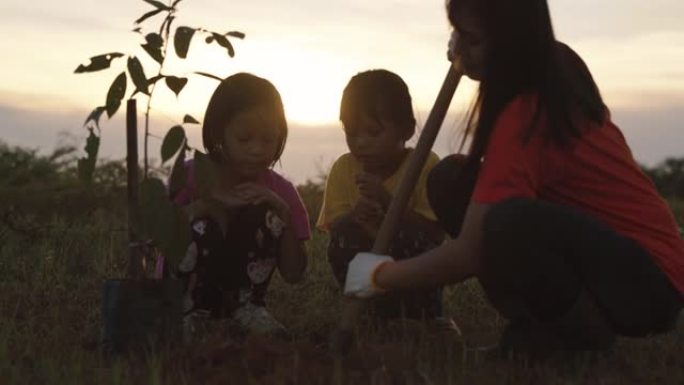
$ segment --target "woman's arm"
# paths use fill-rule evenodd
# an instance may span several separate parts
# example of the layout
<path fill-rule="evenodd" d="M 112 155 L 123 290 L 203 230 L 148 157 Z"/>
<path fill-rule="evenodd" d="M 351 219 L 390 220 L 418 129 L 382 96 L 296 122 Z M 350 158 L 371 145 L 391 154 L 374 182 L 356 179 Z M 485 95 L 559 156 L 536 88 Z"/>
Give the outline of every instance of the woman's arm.
<path fill-rule="evenodd" d="M 434 287 L 462 281 L 477 274 L 479 270 L 482 248 L 484 220 L 489 209 L 489 205 L 471 203 L 468 208 L 464 220 L 462 232 L 457 239 L 447 241 L 440 246 L 416 257 L 383 265 L 375 275 L 375 283 L 380 287 L 387 290 L 406 290 L 420 288 Z"/>

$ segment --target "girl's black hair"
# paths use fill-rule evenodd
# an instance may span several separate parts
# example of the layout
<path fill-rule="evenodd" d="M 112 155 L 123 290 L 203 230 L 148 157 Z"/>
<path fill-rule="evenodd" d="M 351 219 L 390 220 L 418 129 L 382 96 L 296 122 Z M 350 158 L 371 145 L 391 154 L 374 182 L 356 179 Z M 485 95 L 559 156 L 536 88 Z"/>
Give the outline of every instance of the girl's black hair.
<path fill-rule="evenodd" d="M 411 97 L 406 83 L 395 73 L 382 69 L 376 69 L 359 73 L 351 78 L 343 92 L 339 117 L 345 126 L 355 125 L 359 118 L 364 115 L 375 120 L 380 123 L 382 119 L 394 122 L 402 129 L 401 135 L 404 140 L 410 139 L 415 132 L 416 121 L 413 113 Z"/>
<path fill-rule="evenodd" d="M 537 96 L 537 111 L 524 141 L 530 138 L 541 112 L 545 114 L 547 121 L 545 138 L 561 147 L 567 146 L 571 140 L 583 134 L 577 122 L 591 122 L 602 124 L 606 115 L 606 108 L 596 85 L 587 67 L 580 57 L 566 45 L 556 41 L 546 0 L 447 0 L 448 17 L 452 25 L 457 25 L 457 13 L 464 9 L 481 23 L 487 47 L 479 93 L 469 120 L 466 135 L 473 135 L 470 151 L 472 157 L 479 159 L 483 156 L 497 117 L 511 100 L 522 93 L 530 93 Z"/>
<path fill-rule="evenodd" d="M 272 111 L 276 118 L 278 129 L 281 134 L 280 141 L 273 163 L 278 161 L 284 149 L 287 137 L 288 130 L 281 98 L 276 88 L 267 80 L 248 73 L 238 73 L 223 80 L 215 90 L 208 104 L 205 114 L 202 132 L 203 145 L 212 160 L 219 162 L 224 158 L 223 150 L 224 131 L 229 123 L 236 115 L 254 108 L 264 107 Z"/>

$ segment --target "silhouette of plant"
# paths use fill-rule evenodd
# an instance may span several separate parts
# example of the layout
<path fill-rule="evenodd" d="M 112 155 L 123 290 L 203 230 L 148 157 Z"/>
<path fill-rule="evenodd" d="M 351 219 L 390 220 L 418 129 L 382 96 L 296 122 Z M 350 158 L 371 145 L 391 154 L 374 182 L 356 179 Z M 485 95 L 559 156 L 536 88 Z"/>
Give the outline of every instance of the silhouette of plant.
<path fill-rule="evenodd" d="M 105 112 L 109 119 L 116 114 L 129 89 L 129 80 L 133 87 L 128 98 L 146 97 L 143 154 L 143 180 L 141 184 L 140 218 L 135 222 L 141 226 L 138 230 L 141 235 L 153 240 L 165 255 L 172 260 L 179 258 L 184 251 L 183 245 L 187 243 L 187 229 L 184 216 L 168 199 L 168 191 L 162 180 L 149 176 L 149 163 L 148 148 L 150 107 L 155 92 L 162 83 L 178 97 L 189 81 L 188 74 L 168 73 L 165 66 L 171 54 L 171 44 L 177 58 L 187 59 L 194 36 L 204 36 L 205 44 L 216 44 L 225 49 L 228 56 L 233 58 L 235 51 L 230 39 L 244 39 L 244 33 L 236 31 L 221 33 L 199 27 L 179 26 L 172 30 L 181 0 L 169 0 L 167 4 L 157 0 L 143 0 L 153 8 L 135 20 L 133 32 L 144 39 L 140 46 L 156 65 L 152 70 L 146 69 L 136 55 L 117 52 L 111 52 L 90 57 L 88 64 L 81 64 L 75 69 L 75 73 L 92 73 L 110 68 L 113 62 L 126 59 L 125 69 L 117 75 L 109 87 L 104 104 L 93 109 L 83 124 L 89 131 L 85 146 L 86 156 L 77 160 L 79 178 L 87 183 L 92 183 L 100 142 L 100 120 Z M 162 165 L 177 154 L 171 174 L 169 188 L 172 193 L 186 183 L 184 165 L 187 151 L 193 150 L 188 146 L 184 124 L 199 124 L 198 120 L 186 113 L 182 122 L 170 128 L 164 136 L 161 147 L 161 157 Z M 195 151 L 198 181 L 211 184 L 213 179 L 210 163 L 200 151 Z M 161 21 L 150 33 L 144 32 L 143 23 L 154 18 Z M 194 71 L 190 75 L 206 77 L 220 81 L 221 77 L 202 71 Z M 149 78 L 146 73 L 156 73 Z"/>

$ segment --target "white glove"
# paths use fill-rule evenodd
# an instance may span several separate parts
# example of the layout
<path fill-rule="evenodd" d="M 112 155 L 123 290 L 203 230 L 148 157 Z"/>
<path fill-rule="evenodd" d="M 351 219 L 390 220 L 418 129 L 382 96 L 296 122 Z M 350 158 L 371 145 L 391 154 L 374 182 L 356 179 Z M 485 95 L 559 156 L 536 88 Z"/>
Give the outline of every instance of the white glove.
<path fill-rule="evenodd" d="M 455 29 L 453 29 L 448 43 L 447 57 L 449 61 L 453 61 L 457 58 L 458 54 L 457 53 L 457 45 L 459 37 L 458 31 Z"/>
<path fill-rule="evenodd" d="M 344 291 L 345 295 L 363 298 L 368 298 L 382 293 L 385 291 L 375 283 L 375 276 L 382 265 L 395 261 L 390 256 L 374 254 L 367 252 L 357 253 L 349 264 L 346 279 Z"/>

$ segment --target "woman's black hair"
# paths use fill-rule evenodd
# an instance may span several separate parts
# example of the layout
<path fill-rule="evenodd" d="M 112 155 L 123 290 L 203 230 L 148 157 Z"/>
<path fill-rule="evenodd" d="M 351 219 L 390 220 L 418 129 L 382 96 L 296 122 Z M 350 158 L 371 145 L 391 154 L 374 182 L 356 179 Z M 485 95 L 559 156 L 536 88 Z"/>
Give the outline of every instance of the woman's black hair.
<path fill-rule="evenodd" d="M 262 107 L 272 111 L 275 115 L 278 130 L 281 134 L 278 149 L 273 160 L 273 164 L 278 161 L 284 149 L 287 137 L 288 130 L 281 98 L 276 88 L 267 80 L 248 73 L 238 73 L 223 80 L 215 90 L 209 102 L 205 113 L 202 131 L 203 145 L 212 160 L 219 162 L 224 158 L 223 148 L 224 132 L 229 123 L 236 115 L 254 108 Z"/>
<path fill-rule="evenodd" d="M 537 111 L 526 136 L 527 140 L 537 125 L 537 120 L 542 112 L 546 115 L 547 128 L 544 137 L 560 147 L 568 146 L 570 140 L 583 134 L 578 122 L 604 123 L 606 108 L 596 85 L 587 67 L 579 56 L 566 45 L 556 41 L 546 0 L 447 0 L 448 17 L 452 25 L 457 25 L 458 13 L 464 10 L 475 17 L 481 24 L 486 44 L 486 51 L 483 72 L 478 95 L 468 123 L 466 135 L 473 135 L 469 154 L 478 160 L 483 156 L 497 118 L 504 108 L 517 96 L 524 93 L 537 95 Z"/>
<path fill-rule="evenodd" d="M 415 132 L 415 126 L 416 122 L 413 111 L 411 97 L 406 83 L 395 73 L 382 69 L 376 69 L 359 73 L 351 78 L 343 92 L 339 117 L 345 126 L 354 125 L 361 116 L 366 116 L 379 122 L 383 119 L 397 124 L 402 130 L 401 135 L 404 140 L 410 139 Z"/>

